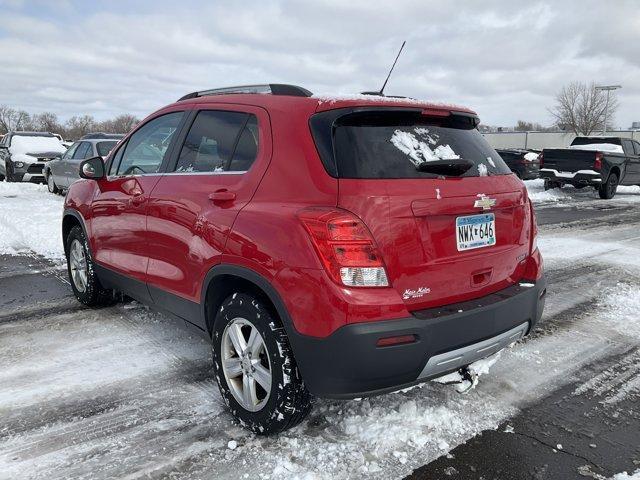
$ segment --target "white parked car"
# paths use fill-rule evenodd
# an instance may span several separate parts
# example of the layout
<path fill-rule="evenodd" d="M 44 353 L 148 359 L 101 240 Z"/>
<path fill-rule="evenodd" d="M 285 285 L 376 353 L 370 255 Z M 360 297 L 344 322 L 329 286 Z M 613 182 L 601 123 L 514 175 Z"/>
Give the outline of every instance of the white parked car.
<path fill-rule="evenodd" d="M 21 182 L 44 183 L 43 168 L 47 162 L 63 154 L 66 150 L 59 136 L 46 132 L 8 132 L 0 142 L 0 180 L 6 180 L 10 182 Z"/>

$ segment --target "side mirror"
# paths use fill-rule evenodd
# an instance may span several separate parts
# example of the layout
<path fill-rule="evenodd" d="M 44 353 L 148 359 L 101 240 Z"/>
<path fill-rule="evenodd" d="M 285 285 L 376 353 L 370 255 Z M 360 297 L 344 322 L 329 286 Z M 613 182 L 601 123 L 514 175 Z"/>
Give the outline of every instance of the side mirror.
<path fill-rule="evenodd" d="M 105 170 L 104 163 L 101 157 L 94 157 L 83 161 L 80 165 L 79 170 L 79 176 L 85 179 L 98 180 L 104 178 L 105 174 Z"/>

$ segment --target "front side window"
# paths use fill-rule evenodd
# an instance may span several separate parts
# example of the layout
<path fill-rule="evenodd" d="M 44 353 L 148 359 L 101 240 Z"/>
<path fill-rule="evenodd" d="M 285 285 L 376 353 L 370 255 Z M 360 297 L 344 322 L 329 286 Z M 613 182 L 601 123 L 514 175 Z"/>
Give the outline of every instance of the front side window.
<path fill-rule="evenodd" d="M 131 136 L 125 146 L 121 148 L 122 154 L 118 153 L 114 159 L 110 173 L 115 169 L 117 176 L 140 174 L 156 173 L 158 172 L 182 119 L 183 112 L 174 112 L 155 118 L 144 125 Z"/>
<path fill-rule="evenodd" d="M 256 157 L 258 145 L 258 135 L 257 120 L 255 116 L 247 113 L 224 111 L 200 111 L 191 127 L 180 152 L 175 171 L 179 173 L 194 172 L 208 172 L 245 171 L 249 169 Z"/>
<path fill-rule="evenodd" d="M 91 155 L 91 144 L 88 142 L 81 142 L 75 152 L 73 156 L 74 161 L 75 160 L 82 160 L 90 157 Z"/>
<path fill-rule="evenodd" d="M 69 159 L 74 157 L 75 152 L 80 144 L 76 142 L 67 149 L 63 156 L 63 159 Z"/>

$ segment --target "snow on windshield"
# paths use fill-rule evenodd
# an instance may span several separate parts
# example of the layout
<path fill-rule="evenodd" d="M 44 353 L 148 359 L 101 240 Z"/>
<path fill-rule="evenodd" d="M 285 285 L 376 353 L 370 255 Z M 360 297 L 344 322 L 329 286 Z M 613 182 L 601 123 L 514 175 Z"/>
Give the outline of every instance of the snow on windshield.
<path fill-rule="evenodd" d="M 417 127 L 413 129 L 414 133 L 397 129 L 394 132 L 390 140 L 393 145 L 409 157 L 410 160 L 416 167 L 424 163 L 432 161 L 458 159 L 460 158 L 449 145 L 438 145 L 439 138 L 439 134 L 431 134 L 427 128 L 421 127 Z"/>
<path fill-rule="evenodd" d="M 605 152 L 620 153 L 620 154 L 624 153 L 621 145 L 619 145 L 608 143 L 594 143 L 592 144 L 574 145 L 567 147 L 570 149 L 579 150 L 600 151 Z"/>
<path fill-rule="evenodd" d="M 50 153 L 48 152 L 64 153 L 66 150 L 61 141 L 56 137 L 23 136 L 18 135 L 11 137 L 11 143 L 9 149 L 12 154 L 16 155 L 20 154 L 39 153 Z"/>

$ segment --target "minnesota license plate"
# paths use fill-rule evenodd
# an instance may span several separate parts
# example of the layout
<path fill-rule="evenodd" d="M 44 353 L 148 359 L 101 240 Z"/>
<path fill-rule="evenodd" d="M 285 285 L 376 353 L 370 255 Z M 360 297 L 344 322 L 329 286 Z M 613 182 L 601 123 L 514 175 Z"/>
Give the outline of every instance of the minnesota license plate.
<path fill-rule="evenodd" d="M 459 217 L 456 218 L 457 250 L 461 251 L 490 246 L 496 244 L 495 217 L 493 213 Z"/>

